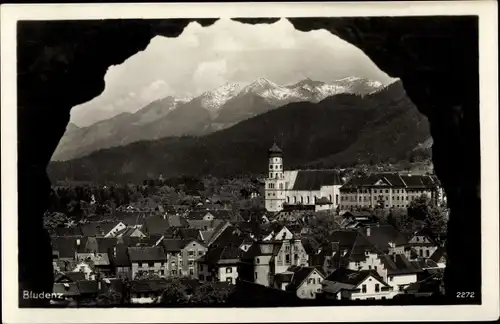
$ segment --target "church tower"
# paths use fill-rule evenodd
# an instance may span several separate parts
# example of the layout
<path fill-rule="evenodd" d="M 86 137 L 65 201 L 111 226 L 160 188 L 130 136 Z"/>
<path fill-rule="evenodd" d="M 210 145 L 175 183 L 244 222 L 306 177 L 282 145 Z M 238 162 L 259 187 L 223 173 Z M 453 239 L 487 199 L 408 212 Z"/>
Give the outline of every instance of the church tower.
<path fill-rule="evenodd" d="M 276 212 L 281 211 L 286 200 L 285 189 L 286 191 L 285 184 L 283 162 L 283 151 L 274 143 L 268 152 L 269 159 L 268 162 L 268 176 L 265 182 L 265 206 L 267 211 Z"/>

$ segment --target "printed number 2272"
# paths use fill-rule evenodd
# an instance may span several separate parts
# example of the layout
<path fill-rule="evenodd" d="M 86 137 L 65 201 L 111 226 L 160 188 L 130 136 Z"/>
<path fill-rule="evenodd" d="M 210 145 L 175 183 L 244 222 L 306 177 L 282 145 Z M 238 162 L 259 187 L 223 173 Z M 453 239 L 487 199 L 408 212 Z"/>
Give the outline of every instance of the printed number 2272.
<path fill-rule="evenodd" d="M 457 298 L 474 298 L 474 292 L 457 292 Z"/>

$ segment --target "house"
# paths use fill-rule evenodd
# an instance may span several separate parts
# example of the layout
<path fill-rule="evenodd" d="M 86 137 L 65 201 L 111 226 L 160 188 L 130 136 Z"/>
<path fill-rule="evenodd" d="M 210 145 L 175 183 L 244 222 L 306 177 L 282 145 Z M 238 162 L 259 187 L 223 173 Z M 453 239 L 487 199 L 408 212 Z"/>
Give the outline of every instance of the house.
<path fill-rule="evenodd" d="M 373 208 L 377 207 L 388 208 L 407 208 L 410 202 L 424 195 L 435 201 L 440 200 L 440 187 L 433 177 L 428 176 L 392 173 L 379 173 L 356 177 L 351 179 L 340 188 L 340 210 L 351 210 L 357 208 Z"/>
<path fill-rule="evenodd" d="M 274 287 L 274 282 L 275 274 L 286 272 L 289 267 L 293 265 L 300 266 L 308 266 L 309 257 L 305 251 L 301 241 L 297 239 L 291 239 L 280 241 L 257 241 L 252 244 L 246 253 L 242 254 L 242 259 L 238 268 L 238 272 L 242 279 L 248 281 L 252 281 L 259 284 L 270 287 Z"/>
<path fill-rule="evenodd" d="M 322 293 L 326 299 L 349 300 L 369 300 L 392 299 L 394 295 L 393 288 L 388 284 L 374 270 L 364 270 L 356 271 L 343 268 L 339 268 L 322 281 Z"/>
<path fill-rule="evenodd" d="M 235 284 L 238 277 L 237 267 L 240 260 L 240 256 L 245 252 L 237 246 L 218 246 L 208 249 L 206 254 L 197 260 L 199 268 L 199 280 L 203 282 L 226 282 L 231 284 Z"/>
<path fill-rule="evenodd" d="M 415 264 L 409 261 L 404 254 L 397 254 L 393 255 L 385 255 L 379 256 L 385 268 L 383 268 L 386 272 L 386 280 L 389 285 L 393 288 L 394 292 L 402 291 L 411 284 L 418 281 L 418 274 L 422 272 L 422 268 L 420 268 Z"/>
<path fill-rule="evenodd" d="M 121 243 L 115 247 L 112 259 L 112 263 L 115 270 L 116 277 L 120 279 L 125 279 L 132 280 L 132 265 L 129 258 L 128 253 L 128 245 Z"/>
<path fill-rule="evenodd" d="M 424 230 L 421 230 L 416 232 L 411 235 L 409 241 L 409 245 L 412 249 L 416 251 L 418 257 L 423 258 L 429 258 L 438 248 L 438 244 L 434 240 L 431 235 Z"/>
<path fill-rule="evenodd" d="M 202 243 L 197 240 L 191 239 L 181 240 L 183 239 L 164 239 L 157 242 L 157 246 L 163 247 L 168 259 L 167 269 L 168 277 L 191 277 L 198 278 L 198 267 L 195 261 L 206 254 L 207 248 Z"/>
<path fill-rule="evenodd" d="M 161 278 L 166 276 L 167 266 L 167 256 L 162 246 L 156 246 L 154 247 L 128 247 L 127 251 L 131 265 L 131 275 L 132 279 L 143 276 L 157 276 Z"/>
<path fill-rule="evenodd" d="M 76 253 L 76 265 L 73 271 L 77 272 L 81 272 L 85 273 L 86 279 L 89 280 L 95 280 L 97 276 L 104 277 L 108 277 L 112 275 L 112 269 L 109 258 L 108 253 L 99 253 L 96 252 L 92 253 Z"/>
<path fill-rule="evenodd" d="M 315 299 L 318 292 L 321 292 L 322 282 L 325 278 L 320 269 L 314 267 L 292 266 L 287 271 L 275 275 L 275 287 L 284 290 L 294 292 L 300 299 Z"/>
<path fill-rule="evenodd" d="M 160 303 L 163 292 L 167 289 L 169 284 L 166 280 L 160 279 L 149 279 L 145 280 L 134 280 L 130 282 L 130 302 L 133 304 L 149 304 Z"/>
<path fill-rule="evenodd" d="M 79 303 L 87 302 L 96 298 L 98 294 L 98 286 L 97 281 L 87 280 L 85 278 L 85 274 L 80 272 L 70 272 L 66 273 L 61 273 L 55 276 L 54 280 L 52 298 L 53 298 L 53 302 L 57 304 L 62 302 L 75 301 Z"/>

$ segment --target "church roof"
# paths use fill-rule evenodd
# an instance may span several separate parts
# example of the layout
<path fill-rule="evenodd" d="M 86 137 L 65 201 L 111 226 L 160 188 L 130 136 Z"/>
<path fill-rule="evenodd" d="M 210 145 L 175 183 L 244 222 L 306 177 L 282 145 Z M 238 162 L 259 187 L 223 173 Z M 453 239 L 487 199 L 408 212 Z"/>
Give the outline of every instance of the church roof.
<path fill-rule="evenodd" d="M 278 147 L 276 143 L 273 143 L 273 146 L 269 149 L 268 153 L 271 155 L 276 154 L 281 154 L 279 155 L 283 154 L 283 153 L 282 149 Z"/>
<path fill-rule="evenodd" d="M 301 191 L 305 191 L 320 190 L 322 186 L 342 185 L 341 179 L 338 172 L 334 170 L 299 170 L 292 190 Z"/>

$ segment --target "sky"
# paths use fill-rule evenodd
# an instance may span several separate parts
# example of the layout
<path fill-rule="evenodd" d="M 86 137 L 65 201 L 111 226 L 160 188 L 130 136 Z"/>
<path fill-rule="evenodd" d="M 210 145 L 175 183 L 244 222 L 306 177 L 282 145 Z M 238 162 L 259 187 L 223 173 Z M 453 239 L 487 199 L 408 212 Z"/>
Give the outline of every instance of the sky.
<path fill-rule="evenodd" d="M 361 77 L 387 83 L 392 79 L 377 67 L 361 50 L 325 30 L 303 32 L 296 30 L 288 20 L 284 19 L 272 24 L 262 24 L 258 25 L 244 24 L 227 19 L 221 19 L 211 26 L 203 27 L 195 22 L 190 23 L 178 38 L 154 37 L 145 50 L 134 55 L 120 65 L 110 67 L 105 76 L 105 89 L 101 95 L 88 102 L 72 108 L 71 121 L 79 126 L 87 126 L 100 120 L 112 117 L 124 112 L 134 113 L 153 101 L 169 96 L 180 98 L 194 97 L 228 83 L 239 83 L 244 85 L 262 77 L 279 84 L 292 84 L 308 77 L 314 80 L 328 82 L 351 76 Z"/>

